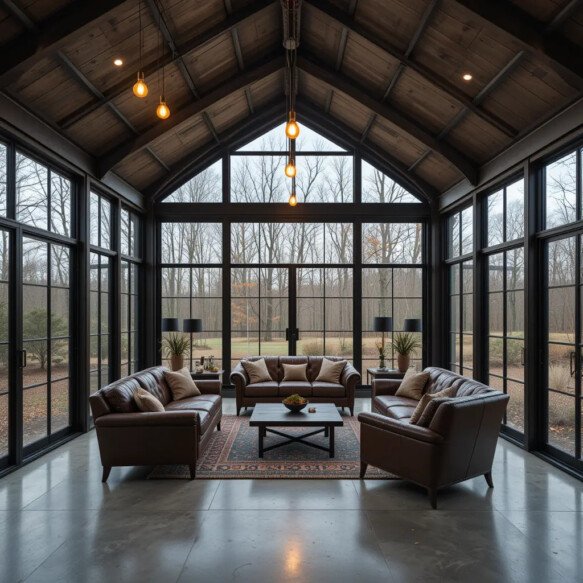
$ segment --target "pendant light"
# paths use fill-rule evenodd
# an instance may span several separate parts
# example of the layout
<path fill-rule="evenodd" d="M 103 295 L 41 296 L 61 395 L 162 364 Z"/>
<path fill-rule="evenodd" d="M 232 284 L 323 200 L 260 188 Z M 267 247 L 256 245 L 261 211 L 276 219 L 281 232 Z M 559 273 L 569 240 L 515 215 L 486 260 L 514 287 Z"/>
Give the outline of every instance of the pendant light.
<path fill-rule="evenodd" d="M 165 120 L 170 117 L 170 109 L 165 99 L 165 66 L 162 66 L 162 86 L 159 103 L 156 109 L 156 114 L 159 119 Z M 161 34 L 161 18 L 162 18 L 160 5 L 158 8 L 159 20 L 158 25 L 159 35 L 158 58 L 158 66 L 160 61 L 162 41 Z M 158 87 L 160 90 L 160 68 L 158 68 Z"/>
<path fill-rule="evenodd" d="M 287 137 L 291 140 L 295 140 L 299 136 L 300 130 L 299 126 L 296 120 L 296 113 L 292 109 L 289 113 L 288 120 L 286 124 L 285 132 Z"/>
<path fill-rule="evenodd" d="M 295 178 L 296 177 L 292 178 L 292 186 L 290 195 L 288 199 L 288 202 L 289 206 L 293 207 L 297 206 L 298 202 L 298 200 L 296 194 L 296 182 Z"/>
<path fill-rule="evenodd" d="M 142 69 L 142 36 L 143 32 L 142 28 L 141 9 L 142 4 L 141 0 L 139 0 L 139 70 L 137 74 L 137 80 L 133 87 L 133 92 L 135 96 L 141 99 L 145 98 L 148 94 L 148 87 L 145 81 L 145 77 L 144 73 Z"/>
<path fill-rule="evenodd" d="M 289 178 L 293 178 L 296 176 L 297 170 L 295 162 L 295 142 L 288 138 L 289 148 L 289 158 L 284 170 L 285 175 Z"/>

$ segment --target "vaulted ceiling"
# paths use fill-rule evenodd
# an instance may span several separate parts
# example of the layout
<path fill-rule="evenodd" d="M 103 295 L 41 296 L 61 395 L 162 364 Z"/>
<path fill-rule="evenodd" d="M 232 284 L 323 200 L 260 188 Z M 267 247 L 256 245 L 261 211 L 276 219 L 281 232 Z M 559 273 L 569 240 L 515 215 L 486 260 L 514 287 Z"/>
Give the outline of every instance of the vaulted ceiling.
<path fill-rule="evenodd" d="M 385 160 L 422 187 L 438 194 L 465 178 L 475 184 L 480 166 L 583 95 L 583 0 L 304 0 L 302 5 L 299 55 L 298 119 L 340 129 L 359 146 Z M 218 153 L 236 137 L 284 114 L 282 23 L 280 2 L 235 0 L 143 0 L 143 65 L 151 94 L 143 101 L 134 97 L 131 90 L 138 68 L 138 0 L 0 0 L 0 90 L 78 145 L 97 160 L 102 174 L 113 171 L 139 190 L 152 195 L 184 173 L 184 169 L 204 153 Z M 166 69 L 166 97 L 173 113 L 167 121 L 157 120 L 155 110 L 159 95 L 157 84 L 162 64 Z M 120 69 L 112 64 L 117 56 L 125 61 Z M 468 71 L 473 77 L 468 83 L 461 78 Z"/>

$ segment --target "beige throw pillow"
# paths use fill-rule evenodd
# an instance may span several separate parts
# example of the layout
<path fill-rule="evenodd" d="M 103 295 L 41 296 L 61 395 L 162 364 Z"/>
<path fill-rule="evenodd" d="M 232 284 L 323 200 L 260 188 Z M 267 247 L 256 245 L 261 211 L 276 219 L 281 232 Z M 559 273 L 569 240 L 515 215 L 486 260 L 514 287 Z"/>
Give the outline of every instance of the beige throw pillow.
<path fill-rule="evenodd" d="M 201 393 L 192 378 L 188 368 L 185 367 L 178 371 L 164 371 L 165 378 L 169 386 L 174 400 L 179 400 L 200 395 Z"/>
<path fill-rule="evenodd" d="M 397 396 L 409 398 L 419 401 L 422 398 L 424 389 L 430 376 L 428 372 L 420 372 L 422 373 L 413 374 L 409 376 L 405 376 L 395 394 Z"/>
<path fill-rule="evenodd" d="M 440 405 L 445 402 L 457 400 L 455 397 L 439 397 L 431 400 L 429 402 L 418 421 L 417 421 L 416 425 L 422 427 L 429 427 Z"/>
<path fill-rule="evenodd" d="M 306 373 L 307 367 L 307 363 L 305 364 L 283 364 L 284 373 L 283 382 L 292 381 L 299 381 L 308 382 Z"/>
<path fill-rule="evenodd" d="M 419 425 L 419 422 L 424 412 L 431 401 L 445 397 L 454 397 L 457 391 L 454 387 L 450 387 L 435 393 L 427 393 L 422 396 L 410 419 L 410 423 Z M 432 419 L 433 414 L 431 416 Z"/>
<path fill-rule="evenodd" d="M 322 365 L 319 373 L 316 382 L 326 382 L 339 384 L 340 382 L 341 375 L 347 363 L 347 360 L 336 361 L 332 361 L 323 357 Z"/>
<path fill-rule="evenodd" d="M 141 412 L 163 412 L 165 411 L 164 407 L 160 401 L 153 395 L 143 388 L 139 388 L 134 391 L 133 398 L 136 405 Z"/>
<path fill-rule="evenodd" d="M 264 358 L 254 361 L 249 361 L 243 360 L 242 364 L 250 380 L 250 384 L 258 383 L 263 382 L 268 382 L 273 380 L 267 368 L 266 363 Z"/>

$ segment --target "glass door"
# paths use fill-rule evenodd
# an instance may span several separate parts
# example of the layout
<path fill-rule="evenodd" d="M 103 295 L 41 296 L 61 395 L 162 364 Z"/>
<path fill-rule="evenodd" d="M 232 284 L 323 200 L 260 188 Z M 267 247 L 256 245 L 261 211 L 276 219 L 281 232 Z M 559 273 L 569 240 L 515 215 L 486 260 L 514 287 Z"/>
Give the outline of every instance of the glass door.
<path fill-rule="evenodd" d="M 38 238 L 24 236 L 22 240 L 21 281 L 22 305 L 22 335 L 19 352 L 18 365 L 21 369 L 22 401 L 22 442 L 25 453 L 41 448 L 57 436 L 62 435 L 71 425 L 71 379 L 70 284 L 70 251 L 68 247 Z"/>
<path fill-rule="evenodd" d="M 582 409 L 583 337 L 582 325 L 583 303 L 583 235 L 579 234 L 552 241 L 547 244 L 547 303 L 546 360 L 547 365 L 546 376 L 547 397 L 546 418 L 546 443 L 559 458 L 569 461 L 582 460 L 581 425 Z"/>
<path fill-rule="evenodd" d="M 11 417 L 12 394 L 11 361 L 10 357 L 12 345 L 10 334 L 10 316 L 12 312 L 12 297 L 10 285 L 11 281 L 11 243 L 10 232 L 4 229 L 0 229 L 0 469 L 8 465 L 13 446 L 11 446 L 10 434 L 13 421 Z"/>

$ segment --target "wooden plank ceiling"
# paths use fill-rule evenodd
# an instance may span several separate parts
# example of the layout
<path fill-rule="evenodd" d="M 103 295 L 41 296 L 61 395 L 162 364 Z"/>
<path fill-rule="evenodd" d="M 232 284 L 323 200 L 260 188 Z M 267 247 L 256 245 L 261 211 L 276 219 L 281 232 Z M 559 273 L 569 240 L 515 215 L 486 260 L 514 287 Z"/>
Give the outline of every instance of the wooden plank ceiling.
<path fill-rule="evenodd" d="M 359 142 L 437 194 L 465 178 L 475 183 L 481 165 L 583 95 L 583 0 L 304 0 L 302 6 L 298 99 L 309 114 L 304 121 L 341 126 Z M 281 2 L 262 0 L 142 0 L 142 61 L 151 93 L 142 101 L 130 92 L 139 66 L 139 0 L 70 1 L 66 0 L 0 0 L 0 90 L 55 128 L 95 158 L 104 174 L 112 170 L 141 192 L 152 195 L 202 153 L 226 146 L 237 128 L 252 127 L 252 121 L 284 108 Z M 164 122 L 155 117 L 162 65 L 165 69 L 165 94 L 173 115 Z M 124 59 L 123 67 L 114 67 L 114 58 Z M 461 79 L 466 72 L 472 75 L 471 82 Z"/>

